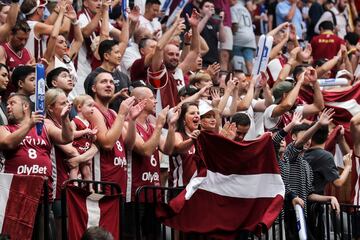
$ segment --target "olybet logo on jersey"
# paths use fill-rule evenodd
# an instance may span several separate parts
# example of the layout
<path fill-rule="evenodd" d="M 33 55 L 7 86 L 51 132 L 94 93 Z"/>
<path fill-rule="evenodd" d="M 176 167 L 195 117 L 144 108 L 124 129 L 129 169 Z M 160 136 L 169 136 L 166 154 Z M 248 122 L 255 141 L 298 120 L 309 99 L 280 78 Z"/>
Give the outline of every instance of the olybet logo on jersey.
<path fill-rule="evenodd" d="M 17 174 L 27 174 L 25 175 L 41 174 L 46 175 L 47 169 L 47 167 L 41 167 L 38 165 L 34 165 L 30 166 L 26 165 L 20 165 L 17 170 Z"/>

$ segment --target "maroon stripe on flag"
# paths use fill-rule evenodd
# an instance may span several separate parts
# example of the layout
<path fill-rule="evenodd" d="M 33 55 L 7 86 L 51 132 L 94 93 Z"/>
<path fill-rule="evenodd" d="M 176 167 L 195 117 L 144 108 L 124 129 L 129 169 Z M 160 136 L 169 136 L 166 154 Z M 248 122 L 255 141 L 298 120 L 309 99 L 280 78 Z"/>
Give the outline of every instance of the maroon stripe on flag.
<path fill-rule="evenodd" d="M 120 208 L 119 201 L 119 196 L 106 196 L 99 201 L 99 206 L 101 211 L 101 215 L 99 225 L 103 228 L 110 232 L 113 235 L 114 239 L 119 239 L 120 234 L 119 231 L 120 222 L 119 221 Z"/>
<path fill-rule="evenodd" d="M 244 175 L 264 173 L 280 173 L 271 136 L 270 134 L 264 134 L 263 136 L 256 140 L 239 143 L 228 139 L 216 134 L 206 132 L 202 132 L 199 136 L 196 143 L 196 154 L 206 163 L 206 168 L 213 172 L 218 172 L 224 175 L 236 174 L 240 175 Z"/>
<path fill-rule="evenodd" d="M 83 234 L 87 228 L 88 216 L 86 204 L 86 199 L 89 193 L 77 187 L 73 186 L 67 188 L 66 195 L 66 201 L 68 217 L 68 235 L 69 239 L 80 240 Z"/>
<path fill-rule="evenodd" d="M 198 189 L 196 193 L 189 200 L 185 201 L 183 197 L 178 197 L 173 200 L 171 205 L 179 205 L 183 207 L 178 214 L 166 219 L 162 219 L 165 224 L 178 230 L 185 232 L 190 232 L 205 233 L 209 235 L 216 235 L 221 231 L 223 236 L 231 235 L 241 230 L 245 230 L 259 233 L 264 225 L 269 228 L 277 217 L 283 205 L 283 200 L 282 196 L 278 195 L 274 198 L 265 198 L 247 199 L 221 196 L 204 190 Z M 169 216 L 167 212 L 170 209 L 159 208 L 157 212 L 159 218 Z M 211 213 L 208 212 L 211 208 Z"/>
<path fill-rule="evenodd" d="M 37 210 L 43 188 L 44 178 L 37 176 L 28 176 L 14 175 L 12 179 L 9 195 L 6 206 L 3 226 L 2 230 L 2 234 L 8 235 L 13 239 L 31 239 L 33 228 L 34 223 Z"/>

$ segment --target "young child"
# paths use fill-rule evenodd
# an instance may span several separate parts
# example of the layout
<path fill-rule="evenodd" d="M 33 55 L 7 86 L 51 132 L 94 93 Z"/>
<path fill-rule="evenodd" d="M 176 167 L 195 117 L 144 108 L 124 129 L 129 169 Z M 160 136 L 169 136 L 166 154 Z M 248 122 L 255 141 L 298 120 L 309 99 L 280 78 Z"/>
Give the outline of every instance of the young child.
<path fill-rule="evenodd" d="M 89 150 L 95 140 L 97 129 L 92 127 L 87 119 L 93 114 L 94 110 L 94 101 L 91 96 L 83 94 L 77 97 L 73 100 L 73 105 L 77 112 L 77 116 L 75 116 L 71 123 L 74 130 L 74 138 L 73 145 L 78 151 L 80 155 Z M 70 179 L 76 179 L 80 170 L 83 180 L 92 180 L 91 175 L 91 160 L 89 160 L 80 164 L 76 167 L 73 167 L 70 171 Z"/>

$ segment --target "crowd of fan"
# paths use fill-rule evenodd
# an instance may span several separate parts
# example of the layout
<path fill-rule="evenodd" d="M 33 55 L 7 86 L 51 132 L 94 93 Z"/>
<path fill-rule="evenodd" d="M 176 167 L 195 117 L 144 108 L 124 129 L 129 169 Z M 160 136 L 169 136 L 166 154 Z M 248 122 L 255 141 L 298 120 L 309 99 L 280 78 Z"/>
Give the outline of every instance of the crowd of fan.
<path fill-rule="evenodd" d="M 170 17 L 180 1 L 173 0 L 168 9 L 160 11 L 163 3 L 158 0 L 135 0 L 134 7 L 123 12 L 120 0 L 106 1 L 96 0 L 45 2 L 41 0 L 12 0 L 11 4 L 0 2 L 0 85 L 1 97 L 0 120 L 0 147 L 2 154 L 1 169 L 6 173 L 48 176 L 58 240 L 61 236 L 60 189 L 64 181 L 77 178 L 115 182 L 120 185 L 127 203 L 125 211 L 129 219 L 134 210 L 134 196 L 136 188 L 145 185 L 184 187 L 195 173 L 196 165 L 191 159 L 195 152 L 194 141 L 202 131 L 210 131 L 239 142 L 255 139 L 266 132 L 272 132 L 279 165 L 286 190 L 285 205 L 285 219 L 288 239 L 295 239 L 296 231 L 293 206 L 300 203 L 308 217 L 310 202 L 330 202 L 335 211 L 340 211 L 337 197 L 325 195 L 325 186 L 330 183 L 337 187 L 343 186 L 348 178 L 354 161 L 359 166 L 360 146 L 360 113 L 354 115 L 351 121 L 352 145 L 348 145 L 345 137 L 347 128 L 341 127 L 335 140 L 339 146 L 335 156 L 324 148 L 329 134 L 337 127 L 332 123 L 333 109 L 325 109 L 322 91 L 340 92 L 355 88 L 360 79 L 360 18 L 358 18 L 359 1 L 349 0 L 256 0 L 192 0 L 174 17 Z M 270 60 L 279 63 L 278 75 L 270 71 L 251 77 L 258 39 L 261 34 L 274 37 Z M 42 63 L 46 69 L 45 116 L 35 111 L 35 63 Z M 347 86 L 321 88 L 317 79 L 346 78 Z M 355 193 L 352 203 L 360 205 L 359 189 L 353 189 Z M 307 233 L 320 240 L 320 232 L 315 227 Z M 126 230 L 128 239 L 134 239 L 131 222 Z M 44 122 L 42 134 L 37 136 L 35 125 Z M 311 91 L 310 99 L 302 98 L 301 91 Z"/>

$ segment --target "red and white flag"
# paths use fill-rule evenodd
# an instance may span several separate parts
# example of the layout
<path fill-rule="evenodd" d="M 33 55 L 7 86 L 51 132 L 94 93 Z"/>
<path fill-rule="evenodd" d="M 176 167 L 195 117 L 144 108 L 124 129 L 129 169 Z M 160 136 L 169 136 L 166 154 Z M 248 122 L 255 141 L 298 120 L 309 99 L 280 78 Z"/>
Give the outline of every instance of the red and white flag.
<path fill-rule="evenodd" d="M 17 239 L 22 240 L 31 239 L 32 237 L 33 228 L 37 210 L 39 204 L 44 182 L 43 177 L 37 176 L 18 175 L 12 174 L 0 173 L 0 226 L 1 234 L 7 235 L 12 239 Z"/>
<path fill-rule="evenodd" d="M 167 207 L 158 209 L 157 214 L 165 224 L 183 232 L 196 232 L 219 238 L 230 239 L 240 230 L 245 230 L 259 233 L 263 226 L 270 227 L 282 209 L 285 190 L 276 158 L 275 152 L 270 134 L 265 134 L 260 138 L 253 141 L 238 143 L 227 139 L 215 134 L 202 132 L 196 142 L 196 158 L 198 169 L 198 175 L 192 179 L 185 189 L 175 198 L 170 201 Z"/>
<path fill-rule="evenodd" d="M 73 186 L 68 186 L 66 192 L 66 200 L 68 216 L 68 233 L 69 239 L 80 240 L 87 228 L 95 226 L 99 226 L 110 232 L 113 235 L 114 239 L 119 239 L 120 213 L 120 203 L 118 195 L 108 196 L 88 192 L 80 188 Z"/>

